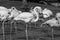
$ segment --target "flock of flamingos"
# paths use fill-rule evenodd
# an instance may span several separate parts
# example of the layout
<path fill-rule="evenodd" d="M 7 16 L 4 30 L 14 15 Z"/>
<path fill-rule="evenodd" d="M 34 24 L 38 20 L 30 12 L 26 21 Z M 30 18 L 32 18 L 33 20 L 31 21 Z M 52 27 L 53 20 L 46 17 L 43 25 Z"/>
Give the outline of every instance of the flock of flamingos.
<path fill-rule="evenodd" d="M 38 21 L 38 20 L 42 20 L 44 17 L 45 19 L 51 16 L 52 14 L 53 16 L 53 12 L 47 8 L 43 9 L 39 6 L 35 6 L 35 7 L 29 10 L 29 12 L 23 12 L 19 10 L 18 10 L 14 7 L 9 8 L 9 9 L 3 6 L 0 6 L 0 21 L 3 21 L 2 27 L 3 31 L 3 40 L 5 40 L 4 27 L 4 22 L 8 20 L 12 20 L 11 24 L 13 22 L 22 20 L 23 21 L 26 23 L 30 23 L 29 22 L 33 23 Z M 43 25 L 44 24 L 49 24 L 51 27 L 56 26 L 60 26 L 60 13 L 58 13 L 60 12 L 56 13 L 55 17 L 56 15 L 56 17 L 49 20 L 41 24 L 42 27 Z M 26 36 L 27 40 L 28 40 L 27 29 L 27 24 L 26 26 Z M 38 14 L 42 14 L 43 18 L 41 19 L 40 18 L 41 15 Z M 17 28 L 16 26 L 15 28 Z"/>

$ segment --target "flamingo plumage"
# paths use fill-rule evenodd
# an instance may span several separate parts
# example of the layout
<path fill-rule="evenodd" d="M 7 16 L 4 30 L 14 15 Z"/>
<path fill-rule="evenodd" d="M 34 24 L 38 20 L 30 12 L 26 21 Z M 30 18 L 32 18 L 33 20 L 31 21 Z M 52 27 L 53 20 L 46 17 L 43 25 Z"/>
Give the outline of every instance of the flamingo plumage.
<path fill-rule="evenodd" d="M 11 36 L 12 28 L 12 24 L 14 23 L 16 31 L 17 32 L 16 22 L 12 19 L 19 15 L 22 11 L 17 10 L 15 7 L 10 7 L 12 8 L 7 9 L 10 10 L 10 13 L 7 19 L 10 20 L 11 20 L 11 25 L 10 36 L 10 40 L 11 40 Z"/>
<path fill-rule="evenodd" d="M 29 12 L 23 12 L 19 15 L 14 18 L 13 20 L 18 20 L 16 21 L 21 20 L 25 22 L 25 23 L 32 22 L 37 22 L 39 18 L 39 12 L 41 11 L 38 11 L 42 8 L 38 7 L 35 7 L 34 9 Z M 27 23 L 26 25 L 26 34 L 27 40 L 28 40 L 27 33 Z M 39 10 L 39 8 L 40 8 L 40 9 Z M 35 19 L 35 17 L 36 17 L 36 18 Z"/>
<path fill-rule="evenodd" d="M 3 35 L 3 40 L 5 40 L 5 36 L 4 29 L 4 24 L 7 19 L 8 15 L 9 16 L 8 12 L 9 14 L 9 11 L 6 7 L 0 6 L 0 21 L 3 21 L 2 25 Z"/>
<path fill-rule="evenodd" d="M 46 18 L 51 17 L 49 16 L 53 15 L 53 12 L 50 10 L 46 8 L 45 8 L 42 13 L 43 13 L 43 17 Z"/>
<path fill-rule="evenodd" d="M 58 22 L 59 21 L 54 18 L 53 18 L 49 20 L 41 24 L 41 25 L 45 24 L 49 24 L 51 27 L 55 26 L 59 26 Z"/>
<path fill-rule="evenodd" d="M 1 6 L 0 9 L 0 17 L 1 21 L 6 19 L 9 15 L 8 12 L 9 14 L 9 10 L 5 7 Z"/>
<path fill-rule="evenodd" d="M 18 11 L 15 7 L 10 7 L 12 8 L 8 10 L 10 10 L 10 14 L 8 18 L 10 20 L 15 17 L 19 15 L 21 12 L 22 11 Z"/>

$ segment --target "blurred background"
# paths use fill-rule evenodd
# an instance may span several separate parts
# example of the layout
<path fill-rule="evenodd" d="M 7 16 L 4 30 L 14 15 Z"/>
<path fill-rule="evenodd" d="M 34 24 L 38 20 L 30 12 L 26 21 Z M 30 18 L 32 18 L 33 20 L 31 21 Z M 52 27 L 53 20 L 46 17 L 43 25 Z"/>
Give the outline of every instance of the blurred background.
<path fill-rule="evenodd" d="M 26 2 L 24 3 L 29 2 L 41 3 L 40 2 L 40 1 L 44 1 L 51 4 L 56 6 L 60 6 L 60 1 L 58 0 L 0 0 L 0 2 L 7 1 L 22 1 L 23 3 Z"/>
<path fill-rule="evenodd" d="M 35 6 L 41 6 L 44 9 L 44 8 L 47 8 L 50 9 L 53 12 L 54 16 L 53 17 L 48 18 L 44 20 L 47 21 L 49 19 L 53 18 L 53 17 L 55 17 L 55 15 L 57 12 L 60 12 L 60 3 L 59 0 L 0 0 L 0 6 L 4 6 L 4 7 L 11 8 L 13 6 L 16 7 L 18 10 L 21 10 L 21 11 L 29 11 L 30 8 Z M 57 27 L 50 27 L 49 25 L 47 26 L 47 25 L 45 25 L 43 27 L 40 27 L 41 23 L 44 23 L 41 21 L 36 22 L 36 24 L 35 23 L 32 23 L 30 24 L 28 23 L 28 38 L 29 40 L 60 40 L 60 28 L 57 28 Z M 16 23 L 16 25 L 14 25 L 14 23 L 12 24 L 12 32 L 10 33 L 11 30 L 11 22 L 5 22 L 4 26 L 5 25 L 5 28 L 4 31 L 5 31 L 5 40 L 10 40 L 10 35 L 12 35 L 12 37 L 11 40 L 26 40 L 26 32 L 25 32 L 25 29 L 26 29 L 26 23 L 23 22 L 21 21 L 20 23 L 18 22 Z M 3 37 L 2 36 L 3 36 L 3 31 L 2 31 L 2 22 L 0 22 L 0 40 L 3 40 Z M 15 31 L 15 26 L 17 26 L 17 32 Z M 53 28 L 53 30 L 54 32 L 52 32 L 52 28 Z M 54 36 L 52 37 L 52 36 Z M 52 38 L 53 38 L 53 39 Z"/>

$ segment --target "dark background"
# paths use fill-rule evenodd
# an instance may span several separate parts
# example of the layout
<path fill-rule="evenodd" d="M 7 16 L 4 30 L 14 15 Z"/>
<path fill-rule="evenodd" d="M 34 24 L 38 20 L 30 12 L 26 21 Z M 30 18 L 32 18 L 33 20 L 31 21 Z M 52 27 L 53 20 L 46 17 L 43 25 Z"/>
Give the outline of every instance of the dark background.
<path fill-rule="evenodd" d="M 59 0 L 28 0 L 26 1 L 32 2 L 36 2 L 43 1 L 54 2 L 60 2 Z M 23 1 L 21 0 L 0 0 L 1 1 Z"/>

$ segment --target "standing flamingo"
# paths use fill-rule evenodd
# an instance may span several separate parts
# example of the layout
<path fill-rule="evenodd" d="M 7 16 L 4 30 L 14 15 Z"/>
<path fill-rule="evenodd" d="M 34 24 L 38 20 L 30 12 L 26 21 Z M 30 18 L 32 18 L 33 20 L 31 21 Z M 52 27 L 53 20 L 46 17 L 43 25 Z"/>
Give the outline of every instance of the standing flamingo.
<path fill-rule="evenodd" d="M 53 12 L 50 10 L 46 8 L 45 8 L 42 13 L 43 13 L 43 17 L 46 18 L 51 17 L 49 16 L 53 15 Z M 56 21 L 54 17 L 53 19 L 47 21 L 42 24 L 45 24 L 46 23 L 50 25 L 51 26 L 55 26 L 53 25 L 57 26 L 58 24 L 57 23 L 57 19 Z M 53 27 L 52 29 L 52 40 L 53 40 Z"/>
<path fill-rule="evenodd" d="M 27 12 L 22 12 L 21 14 L 14 18 L 14 20 L 18 20 L 16 21 L 20 20 L 25 21 L 23 22 L 28 23 L 33 17 L 33 15 L 31 13 Z M 28 40 L 27 29 L 27 23 L 26 25 L 26 32 L 25 30 L 26 34 L 26 39 Z"/>
<path fill-rule="evenodd" d="M 60 25 L 60 13 L 56 13 L 56 17 L 49 20 L 41 24 L 48 24 L 52 27 L 54 26 L 59 27 Z M 53 27 L 52 29 L 52 40 L 54 40 L 53 32 Z"/>
<path fill-rule="evenodd" d="M 51 27 L 56 26 L 58 26 L 56 27 L 60 26 L 60 24 L 58 24 L 58 20 L 55 19 L 57 18 L 53 18 L 49 20 L 41 24 L 41 25 L 45 24 L 49 24 Z M 54 35 L 53 37 L 54 32 L 52 27 L 52 40 L 54 40 Z"/>
<path fill-rule="evenodd" d="M 0 6 L 0 21 L 3 21 L 2 25 L 3 33 L 3 40 L 5 40 L 5 36 L 4 29 L 4 24 L 7 19 L 7 18 L 9 15 L 9 13 L 8 15 L 9 11 L 6 7 Z"/>
<path fill-rule="evenodd" d="M 40 11 L 38 9 L 39 9 L 38 7 L 34 8 L 33 11 L 30 11 L 30 12 L 23 12 L 20 15 L 17 16 L 13 20 L 17 20 L 18 21 L 18 20 L 21 20 L 24 21 L 25 23 L 28 23 L 28 22 L 37 22 L 39 18 L 39 13 Z M 27 26 L 28 27 L 27 24 L 26 24 L 26 31 L 25 32 L 26 32 L 26 38 L 28 40 Z M 38 10 L 38 11 L 37 11 Z M 39 12 L 38 11 L 39 11 Z M 36 17 L 36 18 L 35 18 Z"/>
<path fill-rule="evenodd" d="M 14 22 L 15 28 L 16 33 L 17 31 L 16 22 L 12 19 L 14 18 L 20 14 L 21 12 L 22 11 L 18 11 L 15 7 L 12 7 L 8 10 L 10 10 L 10 14 L 8 18 L 8 20 L 11 20 L 11 25 L 10 36 L 10 40 L 11 40 L 11 39 L 12 27 L 13 22 Z"/>

